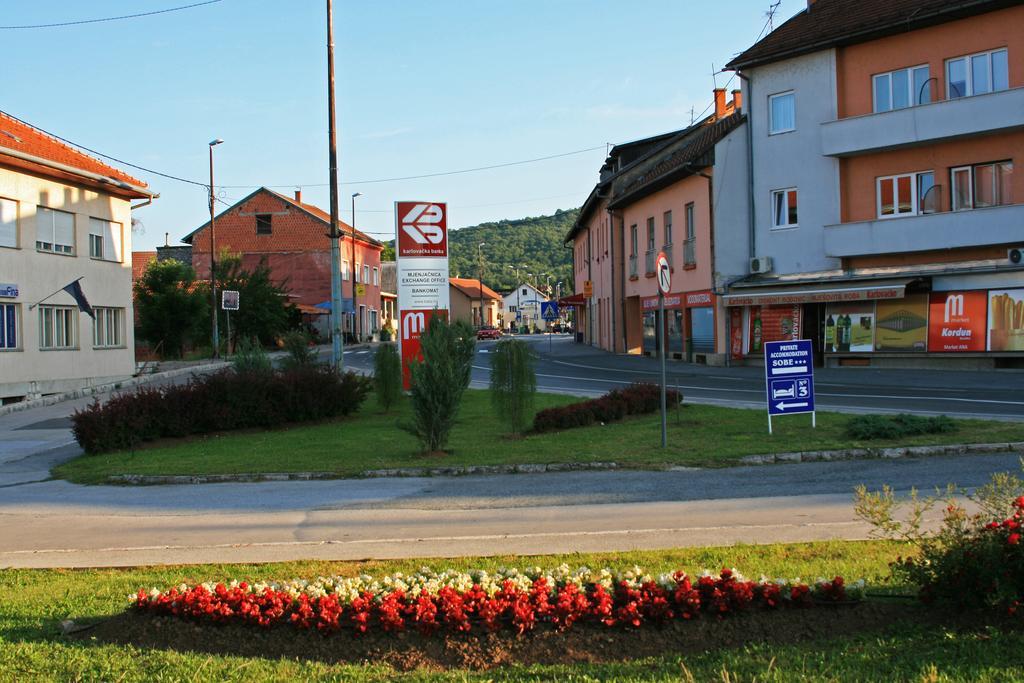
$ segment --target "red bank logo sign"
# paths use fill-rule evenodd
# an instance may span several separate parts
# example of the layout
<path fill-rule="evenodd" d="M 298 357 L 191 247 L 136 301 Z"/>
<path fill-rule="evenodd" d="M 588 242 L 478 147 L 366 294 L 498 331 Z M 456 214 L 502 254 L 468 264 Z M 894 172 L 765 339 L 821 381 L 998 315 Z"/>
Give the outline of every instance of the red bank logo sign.
<path fill-rule="evenodd" d="M 447 257 L 447 220 L 446 203 L 414 202 L 397 202 L 397 214 L 399 223 L 398 238 L 399 257 Z"/>

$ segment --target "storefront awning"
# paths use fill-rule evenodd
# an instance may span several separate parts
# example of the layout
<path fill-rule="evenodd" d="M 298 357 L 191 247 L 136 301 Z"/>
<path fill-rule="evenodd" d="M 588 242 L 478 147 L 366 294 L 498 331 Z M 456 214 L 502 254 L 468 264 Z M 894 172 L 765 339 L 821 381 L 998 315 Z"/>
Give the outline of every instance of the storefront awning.
<path fill-rule="evenodd" d="M 560 306 L 586 306 L 586 299 L 582 293 L 578 293 L 571 295 L 565 296 L 559 299 L 558 302 Z"/>
<path fill-rule="evenodd" d="M 904 298 L 906 287 L 915 279 L 907 278 L 898 280 L 858 281 L 842 283 L 816 283 L 799 286 L 792 285 L 763 287 L 735 288 L 733 292 L 721 297 L 725 306 L 776 305 L 885 300 Z"/>

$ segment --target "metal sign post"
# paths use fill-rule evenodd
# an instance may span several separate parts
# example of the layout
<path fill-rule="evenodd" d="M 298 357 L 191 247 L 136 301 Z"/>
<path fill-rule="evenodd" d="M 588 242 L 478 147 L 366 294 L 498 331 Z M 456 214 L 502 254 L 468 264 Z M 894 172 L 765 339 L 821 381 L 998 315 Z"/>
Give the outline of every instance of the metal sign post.
<path fill-rule="evenodd" d="M 765 368 L 768 417 L 768 432 L 772 435 L 772 416 L 805 413 L 812 413 L 812 428 L 816 426 L 813 372 L 813 346 L 811 340 L 793 340 L 795 341 L 765 342 Z"/>
<path fill-rule="evenodd" d="M 222 290 L 222 308 L 226 313 L 227 340 L 228 352 L 230 354 L 232 350 L 231 343 L 232 336 L 231 331 L 230 314 L 232 310 L 239 311 L 240 296 L 239 291 L 231 290 Z"/>
<path fill-rule="evenodd" d="M 560 315 L 559 306 L 557 302 L 548 301 L 548 302 L 541 302 L 541 317 L 546 321 L 548 329 L 549 349 L 549 355 L 552 349 L 551 332 L 551 322 L 558 319 Z"/>
<path fill-rule="evenodd" d="M 656 269 L 659 291 L 658 300 L 659 306 L 658 310 L 657 331 L 658 346 L 661 358 L 661 436 L 662 448 L 667 448 L 667 396 L 666 373 L 666 360 L 667 354 L 666 344 L 664 303 L 665 297 L 671 290 L 671 269 L 667 258 L 664 252 L 659 252 L 656 261 Z"/>

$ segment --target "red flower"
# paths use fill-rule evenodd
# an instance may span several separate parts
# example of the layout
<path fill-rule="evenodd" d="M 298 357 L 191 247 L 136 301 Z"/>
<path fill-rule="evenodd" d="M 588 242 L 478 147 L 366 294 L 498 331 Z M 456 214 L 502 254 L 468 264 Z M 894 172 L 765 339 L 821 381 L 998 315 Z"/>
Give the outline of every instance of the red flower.
<path fill-rule="evenodd" d="M 1010 545 L 1018 545 L 1020 541 L 1020 533 L 1011 533 L 1007 539 L 1007 543 Z"/>

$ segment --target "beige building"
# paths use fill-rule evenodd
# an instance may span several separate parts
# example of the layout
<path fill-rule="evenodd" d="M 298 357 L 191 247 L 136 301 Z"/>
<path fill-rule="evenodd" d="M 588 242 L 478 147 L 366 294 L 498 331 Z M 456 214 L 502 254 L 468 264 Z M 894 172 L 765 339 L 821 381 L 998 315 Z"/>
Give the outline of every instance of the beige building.
<path fill-rule="evenodd" d="M 156 196 L 140 181 L 57 140 L 26 123 L 0 112 L 0 402 L 7 403 L 130 377 L 135 372 L 133 327 L 131 261 L 131 210 L 147 204 Z M 72 295 L 62 289 L 77 281 L 95 317 L 81 310 Z"/>

